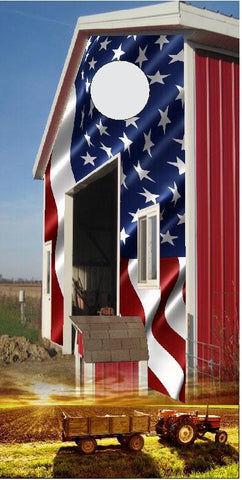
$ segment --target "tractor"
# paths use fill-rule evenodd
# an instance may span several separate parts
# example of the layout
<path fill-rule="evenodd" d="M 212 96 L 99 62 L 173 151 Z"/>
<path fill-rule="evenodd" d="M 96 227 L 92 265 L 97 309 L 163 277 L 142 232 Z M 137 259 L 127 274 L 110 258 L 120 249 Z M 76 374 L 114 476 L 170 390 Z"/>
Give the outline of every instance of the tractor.
<path fill-rule="evenodd" d="M 215 442 L 223 444 L 227 441 L 227 433 L 220 429 L 221 418 L 218 416 L 208 414 L 208 407 L 205 415 L 198 415 L 198 411 L 192 412 L 180 412 L 172 410 L 158 410 L 158 419 L 156 425 L 156 433 L 162 439 L 167 439 L 176 445 L 187 446 L 192 445 L 197 438 L 202 439 L 207 432 L 215 433 Z"/>

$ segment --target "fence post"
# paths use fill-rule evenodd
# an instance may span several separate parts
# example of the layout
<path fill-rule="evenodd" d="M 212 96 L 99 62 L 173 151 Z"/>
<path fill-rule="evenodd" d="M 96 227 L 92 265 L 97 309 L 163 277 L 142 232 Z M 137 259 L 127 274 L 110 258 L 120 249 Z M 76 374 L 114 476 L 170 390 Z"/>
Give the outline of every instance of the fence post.
<path fill-rule="evenodd" d="M 25 292 L 24 290 L 20 290 L 19 294 L 19 298 L 21 314 L 21 322 L 23 326 L 26 326 L 26 309 L 25 296 Z"/>

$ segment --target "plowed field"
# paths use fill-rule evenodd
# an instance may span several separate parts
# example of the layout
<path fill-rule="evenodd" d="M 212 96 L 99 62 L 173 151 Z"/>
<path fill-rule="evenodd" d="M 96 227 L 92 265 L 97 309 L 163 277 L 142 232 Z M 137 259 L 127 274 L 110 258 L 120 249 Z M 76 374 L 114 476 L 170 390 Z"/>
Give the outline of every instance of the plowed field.
<path fill-rule="evenodd" d="M 134 412 L 134 407 L 120 407 L 68 406 L 49 406 L 32 406 L 4 409 L 0 409 L 0 443 L 16 443 L 40 441 L 57 441 L 62 439 L 62 411 L 71 416 L 90 416 L 110 414 L 125 414 L 130 415 Z M 222 428 L 238 427 L 238 409 L 222 409 L 210 409 L 209 413 L 221 415 L 222 420 Z M 151 427 L 154 431 L 157 415 L 157 407 L 140 407 L 136 408 L 152 415 L 152 420 Z M 198 413 L 204 413 L 206 408 L 201 408 Z"/>

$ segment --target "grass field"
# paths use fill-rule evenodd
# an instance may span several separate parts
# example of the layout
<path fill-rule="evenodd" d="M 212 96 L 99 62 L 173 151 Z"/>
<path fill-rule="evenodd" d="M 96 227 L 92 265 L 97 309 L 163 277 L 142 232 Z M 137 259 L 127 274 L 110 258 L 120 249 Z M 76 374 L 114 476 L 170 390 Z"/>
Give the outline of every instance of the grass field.
<path fill-rule="evenodd" d="M 77 447 L 72 443 L 50 442 L 42 442 L 6 444 L 0 445 L 0 478 L 7 478 L 190 478 L 238 478 L 238 434 L 237 429 L 228 429 L 229 444 L 217 446 L 214 442 L 212 437 L 209 433 L 204 440 L 197 440 L 193 446 L 185 448 L 177 448 L 173 446 L 161 444 L 158 437 L 145 437 L 145 446 L 141 452 L 133 453 L 120 446 L 116 439 L 107 439 L 98 441 L 98 449 L 94 455 L 87 456 L 80 454 Z"/>

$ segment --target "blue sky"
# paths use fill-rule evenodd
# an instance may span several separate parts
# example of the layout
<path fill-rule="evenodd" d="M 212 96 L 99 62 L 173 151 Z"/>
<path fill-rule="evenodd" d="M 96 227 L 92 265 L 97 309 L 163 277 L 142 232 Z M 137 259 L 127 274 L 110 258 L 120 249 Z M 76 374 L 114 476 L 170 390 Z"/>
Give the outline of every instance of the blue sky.
<path fill-rule="evenodd" d="M 78 17 L 80 16 L 142 6 L 158 2 L 152 1 L 100 1 L 48 1 L 8 2 L 0 1 L 0 63 L 1 67 L 0 82 L 0 274 L 9 278 L 41 278 L 42 246 L 42 194 L 43 182 L 32 179 L 32 169 L 67 53 Z M 238 17 L 239 13 L 239 1 L 191 1 L 192 4 Z"/>

